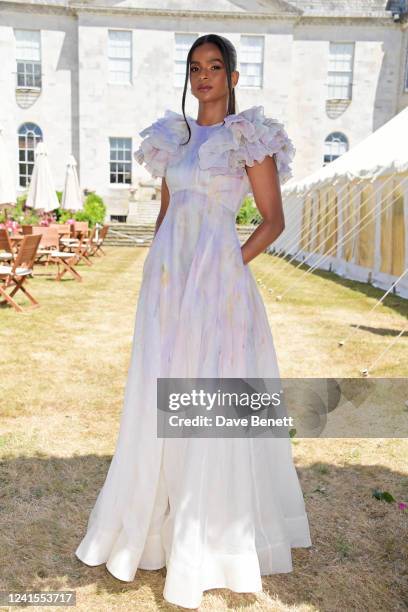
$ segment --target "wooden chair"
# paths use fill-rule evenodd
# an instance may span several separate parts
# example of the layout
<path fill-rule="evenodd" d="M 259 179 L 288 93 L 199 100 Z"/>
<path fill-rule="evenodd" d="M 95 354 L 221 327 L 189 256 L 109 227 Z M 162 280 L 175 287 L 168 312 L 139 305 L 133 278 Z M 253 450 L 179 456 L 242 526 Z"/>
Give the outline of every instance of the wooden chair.
<path fill-rule="evenodd" d="M 37 263 L 40 263 L 42 256 L 46 258 L 44 263 L 48 265 L 56 263 L 58 270 L 55 280 L 61 280 L 65 273 L 68 272 L 79 282 L 83 280 L 81 276 L 74 267 L 81 258 L 80 250 L 82 246 L 81 241 L 77 248 L 78 250 L 73 252 L 63 251 L 59 249 L 60 244 L 58 230 L 54 227 L 36 227 L 33 231 L 41 235 L 41 242 L 37 257 Z M 60 272 L 60 265 L 62 269 Z"/>
<path fill-rule="evenodd" d="M 34 226 L 33 231 L 34 235 L 41 235 L 41 239 L 39 247 L 37 251 L 35 263 L 38 264 L 43 264 L 47 267 L 51 262 L 49 255 L 52 250 L 58 250 L 59 244 L 59 235 L 57 230 L 53 228 L 45 226 Z"/>
<path fill-rule="evenodd" d="M 65 238 L 70 238 L 71 228 L 70 224 L 66 223 L 65 224 L 51 223 L 49 227 L 57 230 L 60 239 Z"/>
<path fill-rule="evenodd" d="M 14 248 L 12 244 L 7 229 L 0 229 L 0 264 L 3 262 L 10 262 L 14 260 L 16 253 Z"/>
<path fill-rule="evenodd" d="M 24 285 L 27 281 L 28 277 L 33 275 L 33 268 L 37 250 L 41 239 L 41 235 L 26 235 L 23 240 L 16 258 L 10 266 L 0 265 L 0 294 L 4 299 L 0 301 L 0 305 L 4 305 L 9 304 L 19 312 L 24 312 L 24 309 L 12 299 L 19 289 L 28 297 L 31 302 L 31 308 L 35 308 L 39 306 L 38 302 L 31 294 Z M 11 287 L 11 293 L 7 292 Z"/>
<path fill-rule="evenodd" d="M 75 238 L 78 239 L 82 237 L 83 238 L 88 238 L 89 236 L 89 224 L 87 221 L 79 222 L 81 221 L 77 221 L 71 225 L 71 238 Z"/>
<path fill-rule="evenodd" d="M 91 252 L 93 248 L 93 241 L 95 237 L 96 227 L 94 227 L 91 232 L 89 238 L 81 237 L 80 239 L 67 241 L 64 239 L 60 240 L 63 245 L 62 250 L 70 252 L 74 251 L 79 255 L 80 259 L 84 261 L 88 266 L 92 266 L 92 262 L 90 259 Z"/>
<path fill-rule="evenodd" d="M 103 251 L 102 246 L 110 227 L 107 223 L 101 229 L 97 238 L 95 237 L 92 242 L 89 254 L 92 256 L 97 255 L 106 255 L 105 251 Z"/>

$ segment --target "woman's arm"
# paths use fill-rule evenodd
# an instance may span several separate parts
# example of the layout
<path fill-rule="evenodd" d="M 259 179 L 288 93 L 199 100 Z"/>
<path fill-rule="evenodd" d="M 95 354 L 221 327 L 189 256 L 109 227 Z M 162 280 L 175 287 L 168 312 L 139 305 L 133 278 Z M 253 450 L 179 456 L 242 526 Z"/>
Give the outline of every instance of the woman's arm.
<path fill-rule="evenodd" d="M 154 235 L 155 236 L 160 226 L 162 221 L 164 218 L 169 204 L 170 196 L 168 188 L 166 181 L 164 177 L 162 177 L 161 190 L 161 205 L 159 213 L 156 221 Z"/>
<path fill-rule="evenodd" d="M 249 178 L 256 205 L 263 219 L 241 248 L 244 265 L 246 264 L 267 248 L 284 230 L 285 226 L 279 177 L 274 156 L 266 156 L 264 160 L 260 163 L 255 162 L 253 167 L 246 166 L 246 170 Z"/>

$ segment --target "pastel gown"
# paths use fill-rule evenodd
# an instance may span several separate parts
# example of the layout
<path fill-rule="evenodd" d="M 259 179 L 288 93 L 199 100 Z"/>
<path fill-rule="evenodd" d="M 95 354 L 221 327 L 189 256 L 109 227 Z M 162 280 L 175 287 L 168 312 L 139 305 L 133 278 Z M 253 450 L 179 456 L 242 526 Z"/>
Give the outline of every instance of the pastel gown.
<path fill-rule="evenodd" d="M 264 304 L 249 267 L 243 263 L 235 219 L 244 197 L 251 191 L 245 167 L 274 154 L 281 182 L 291 176 L 290 164 L 295 150 L 281 123 L 264 116 L 264 107 L 255 106 L 205 127 L 187 115 L 192 135 L 187 145 L 188 131 L 183 115 L 170 110 L 139 133 L 143 139 L 134 157 L 155 177 L 165 176 L 170 195 L 170 204 L 145 260 L 137 307 L 131 357 L 116 449 L 105 480 L 91 512 L 85 534 L 75 553 L 87 565 L 94 566 L 105 563 L 109 572 L 120 581 L 134 581 L 138 567 L 147 571 L 167 567 L 163 596 L 168 602 L 188 608 L 198 608 L 205 589 L 228 588 L 236 592 L 262 592 L 262 575 L 292 571 L 291 548 L 312 546 L 307 515 L 289 438 L 157 438 L 156 377 L 271 377 L 279 377 L 277 358 Z"/>

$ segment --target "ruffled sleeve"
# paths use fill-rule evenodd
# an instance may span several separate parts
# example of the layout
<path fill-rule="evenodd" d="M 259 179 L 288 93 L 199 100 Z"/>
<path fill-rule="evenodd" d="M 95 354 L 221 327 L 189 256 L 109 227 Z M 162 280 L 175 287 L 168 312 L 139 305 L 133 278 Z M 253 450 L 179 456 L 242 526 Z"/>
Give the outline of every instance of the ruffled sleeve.
<path fill-rule="evenodd" d="M 276 120 L 264 116 L 264 106 L 254 106 L 240 113 L 225 116 L 224 126 L 202 145 L 199 151 L 200 167 L 207 170 L 212 174 L 225 174 L 242 175 L 245 171 L 245 166 L 254 166 L 256 162 L 261 162 L 267 155 L 275 156 L 280 182 L 284 184 L 292 175 L 291 164 L 295 154 L 295 149 L 282 124 Z"/>
<path fill-rule="evenodd" d="M 176 157 L 180 148 L 181 143 L 188 132 L 183 116 L 166 108 L 164 115 L 142 130 L 139 134 L 143 139 L 134 155 L 137 162 L 143 166 L 149 171 L 153 178 L 164 177 L 169 161 Z"/>

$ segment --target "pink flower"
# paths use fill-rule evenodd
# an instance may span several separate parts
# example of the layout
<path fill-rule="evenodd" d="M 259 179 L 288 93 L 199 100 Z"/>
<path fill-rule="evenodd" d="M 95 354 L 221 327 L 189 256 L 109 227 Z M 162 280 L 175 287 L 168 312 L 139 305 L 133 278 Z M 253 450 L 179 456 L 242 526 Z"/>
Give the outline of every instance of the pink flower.
<path fill-rule="evenodd" d="M 407 510 L 408 508 L 408 504 L 404 503 L 405 502 L 401 502 L 398 504 L 398 508 L 401 510 Z"/>

